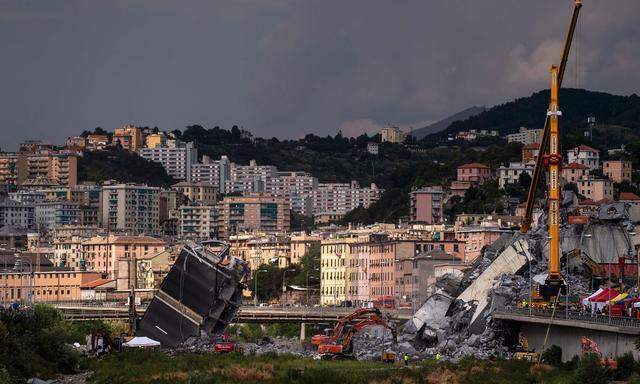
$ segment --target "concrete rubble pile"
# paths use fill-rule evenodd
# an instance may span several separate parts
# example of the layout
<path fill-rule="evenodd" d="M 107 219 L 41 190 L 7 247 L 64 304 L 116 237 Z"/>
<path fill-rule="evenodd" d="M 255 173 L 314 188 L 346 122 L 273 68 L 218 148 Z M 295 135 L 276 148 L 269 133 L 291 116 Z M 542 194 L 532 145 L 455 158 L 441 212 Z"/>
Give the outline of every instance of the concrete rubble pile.
<path fill-rule="evenodd" d="M 439 353 L 447 358 L 456 360 L 470 355 L 482 358 L 493 356 L 508 356 L 513 349 L 504 344 L 506 330 L 497 322 L 492 321 L 493 310 L 514 306 L 523 300 L 530 301 L 530 282 L 544 283 L 547 269 L 548 241 L 545 215 L 541 216 L 537 229 L 526 234 L 507 234 L 485 249 L 482 256 L 461 280 L 447 274 L 437 280 L 435 292 L 403 327 L 400 338 L 411 343 L 416 350 L 415 355 L 419 357 L 429 357 Z M 633 222 L 623 204 L 603 206 L 591 216 L 589 225 L 564 225 L 561 230 L 561 251 L 564 256 L 576 249 L 582 249 L 582 255 L 597 264 L 611 263 L 616 265 L 619 256 L 632 256 L 634 245 L 628 234 L 633 230 Z M 571 294 L 584 296 L 596 289 L 591 286 L 591 273 L 583 259 L 569 259 L 569 273 L 565 273 Z M 564 223 L 573 202 L 565 200 L 563 208 Z"/>

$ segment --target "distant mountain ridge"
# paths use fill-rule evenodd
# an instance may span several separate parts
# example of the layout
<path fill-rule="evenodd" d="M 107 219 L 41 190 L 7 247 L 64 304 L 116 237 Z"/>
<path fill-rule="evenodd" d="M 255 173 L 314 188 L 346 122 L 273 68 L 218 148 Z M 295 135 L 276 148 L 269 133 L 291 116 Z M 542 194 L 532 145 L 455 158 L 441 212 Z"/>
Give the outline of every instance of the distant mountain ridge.
<path fill-rule="evenodd" d="M 561 123 L 564 132 L 575 131 L 585 127 L 587 117 L 592 116 L 596 117 L 597 124 L 622 126 L 634 130 L 640 130 L 640 98 L 635 94 L 628 96 L 622 96 L 580 89 L 565 88 L 560 91 L 559 102 L 562 112 Z M 447 128 L 441 131 L 429 134 L 424 138 L 430 141 L 441 141 L 462 131 L 474 130 L 497 130 L 501 136 L 516 132 L 520 127 L 535 128 L 542 128 L 545 118 L 545 114 L 549 101 L 549 90 L 543 90 L 526 97 L 519 98 L 493 107 L 483 112 L 465 119 L 452 122 Z"/>
<path fill-rule="evenodd" d="M 473 106 L 443 119 L 439 121 L 419 129 L 414 130 L 412 134 L 415 138 L 419 140 L 428 135 L 442 131 L 448 128 L 453 122 L 458 121 L 464 120 L 477 115 L 487 110 L 486 107 Z"/>

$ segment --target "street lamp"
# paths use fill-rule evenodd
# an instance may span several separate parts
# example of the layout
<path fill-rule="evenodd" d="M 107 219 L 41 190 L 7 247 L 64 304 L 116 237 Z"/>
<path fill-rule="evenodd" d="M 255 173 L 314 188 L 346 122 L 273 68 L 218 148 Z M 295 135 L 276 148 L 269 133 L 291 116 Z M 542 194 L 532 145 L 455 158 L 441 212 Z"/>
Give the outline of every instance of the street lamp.
<path fill-rule="evenodd" d="M 283 294 L 283 296 L 285 292 L 286 294 L 286 287 L 285 283 L 286 279 L 286 273 L 289 272 L 294 272 L 297 270 L 293 269 L 287 269 L 283 271 L 282 289 Z M 282 301 L 282 305 L 284 306 L 284 301 Z"/>
<path fill-rule="evenodd" d="M 258 302 L 258 290 L 257 292 L 258 286 L 257 287 L 258 274 L 261 273 L 265 273 L 268 271 L 264 270 L 256 270 L 254 274 L 254 306 L 256 306 L 258 305 L 257 300 Z"/>
<path fill-rule="evenodd" d="M 306 296 L 307 296 L 306 298 L 307 306 L 309 306 L 309 270 L 307 270 L 306 273 L 306 291 L 307 289 Z M 321 269 L 317 268 L 313 268 L 312 271 L 318 271 Z"/>

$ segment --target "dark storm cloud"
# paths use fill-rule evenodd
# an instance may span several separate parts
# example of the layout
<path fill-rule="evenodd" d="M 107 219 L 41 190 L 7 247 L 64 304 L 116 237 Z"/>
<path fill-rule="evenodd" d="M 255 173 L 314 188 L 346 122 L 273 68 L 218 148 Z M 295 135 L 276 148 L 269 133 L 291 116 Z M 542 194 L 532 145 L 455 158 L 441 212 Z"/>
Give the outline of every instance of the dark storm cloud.
<path fill-rule="evenodd" d="M 55 142 L 96 126 L 110 129 L 127 122 L 173 129 L 193 123 L 227 126 L 239 124 L 261 136 L 298 137 L 310 132 L 325 134 L 342 130 L 351 133 L 375 130 L 380 124 L 393 123 L 405 126 L 419 126 L 472 105 L 492 105 L 546 87 L 550 64 L 557 62 L 573 2 L 553 0 L 529 2 L 502 0 L 464 1 L 325 1 L 264 0 L 196 1 L 149 0 L 96 2 L 0 1 L 0 126 L 4 135 L 0 147 L 12 150 L 20 140 L 42 137 Z M 637 93 L 640 56 L 640 2 L 635 0 L 601 1 L 585 1 L 580 30 L 580 77 L 576 78 L 573 58 L 564 84 L 624 94 Z"/>

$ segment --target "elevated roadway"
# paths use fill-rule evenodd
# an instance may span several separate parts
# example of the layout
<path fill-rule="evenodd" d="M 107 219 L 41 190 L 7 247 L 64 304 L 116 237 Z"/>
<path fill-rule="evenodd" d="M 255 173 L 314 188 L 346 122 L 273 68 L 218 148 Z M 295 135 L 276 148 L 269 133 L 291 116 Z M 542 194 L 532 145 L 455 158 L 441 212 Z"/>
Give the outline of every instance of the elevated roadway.
<path fill-rule="evenodd" d="M 583 335 L 595 341 L 604 355 L 615 357 L 631 352 L 637 359 L 640 355 L 635 345 L 640 339 L 640 320 L 626 317 L 611 317 L 604 315 L 592 315 L 587 313 L 558 311 L 552 315 L 552 311 L 530 308 L 505 308 L 492 312 L 492 318 L 503 322 L 514 331 L 522 333 L 528 340 L 530 348 L 539 351 L 552 345 L 556 345 L 562 348 L 562 357 L 565 362 L 577 355 L 581 355 L 581 340 Z M 548 330 L 546 346 L 544 340 Z"/>
<path fill-rule="evenodd" d="M 326 323 L 333 322 L 346 315 L 353 312 L 354 308 L 332 308 L 292 307 L 266 307 L 242 306 L 233 321 L 237 323 Z M 90 320 L 94 319 L 119 320 L 128 318 L 128 308 L 124 306 L 106 306 L 71 304 L 54 304 L 63 314 L 65 318 L 72 320 Z M 405 321 L 411 318 L 411 312 L 393 310 L 386 313 L 392 321 Z M 140 306 L 137 310 L 139 316 L 144 315 L 145 308 Z"/>

